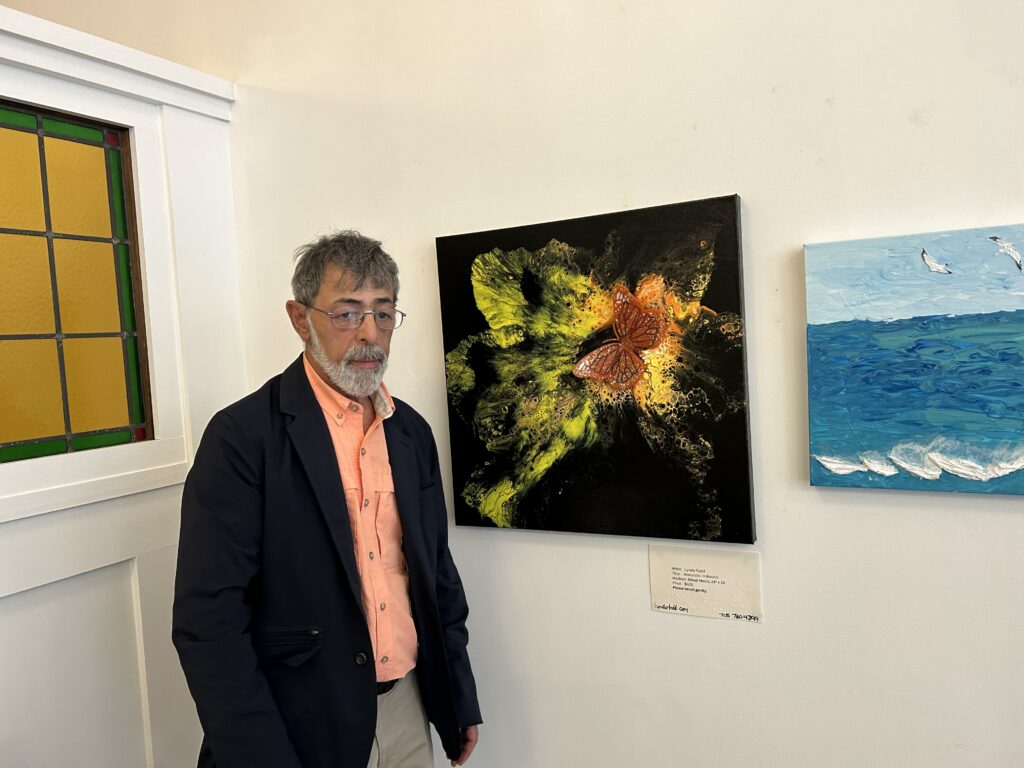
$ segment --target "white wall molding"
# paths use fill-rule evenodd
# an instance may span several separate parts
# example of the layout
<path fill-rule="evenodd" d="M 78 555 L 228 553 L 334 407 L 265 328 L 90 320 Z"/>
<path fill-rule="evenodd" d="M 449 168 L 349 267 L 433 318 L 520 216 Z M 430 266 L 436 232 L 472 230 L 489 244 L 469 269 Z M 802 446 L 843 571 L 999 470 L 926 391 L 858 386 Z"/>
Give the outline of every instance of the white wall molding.
<path fill-rule="evenodd" d="M 145 642 L 145 624 L 144 620 L 138 558 L 134 557 L 129 563 L 132 604 L 132 616 L 134 623 L 137 661 L 140 690 L 140 713 L 143 725 L 143 745 L 147 768 L 155 768 L 155 759 L 153 745 L 153 735 Z"/>
<path fill-rule="evenodd" d="M 39 470 L 57 478 L 61 477 L 60 468 L 74 462 L 79 464 L 77 471 L 87 460 L 88 468 L 99 474 L 88 476 L 88 472 L 73 472 L 84 477 L 65 484 L 41 486 L 34 482 L 38 473 L 25 473 L 19 476 L 16 471 L 17 463 L 10 464 L 11 472 L 3 475 L 6 484 L 13 484 L 19 480 L 24 487 L 0 497 L 0 523 L 178 484 L 184 481 L 188 466 L 185 460 L 185 440 L 181 437 L 167 441 L 150 441 L 82 452 L 27 460 L 36 463 Z M 127 467 L 138 463 L 139 458 L 143 459 L 142 465 L 125 472 L 110 471 L 119 465 L 116 459 L 124 457 Z M 169 463 L 159 463 L 163 457 L 170 457 Z"/>
<path fill-rule="evenodd" d="M 0 6 L 0 60 L 66 80 L 136 97 L 150 103 L 170 105 L 225 121 L 229 121 L 231 105 L 234 100 L 234 85 L 227 81 L 125 46 L 8 8 Z"/>
<path fill-rule="evenodd" d="M 152 492 L 124 496 L 99 503 L 82 505 L 50 514 L 9 522 L 0 527 L 0 564 L 0 599 L 50 583 L 138 557 L 157 550 L 176 546 L 178 533 L 177 515 L 167 513 L 178 508 L 181 496 L 180 488 L 166 487 Z"/>

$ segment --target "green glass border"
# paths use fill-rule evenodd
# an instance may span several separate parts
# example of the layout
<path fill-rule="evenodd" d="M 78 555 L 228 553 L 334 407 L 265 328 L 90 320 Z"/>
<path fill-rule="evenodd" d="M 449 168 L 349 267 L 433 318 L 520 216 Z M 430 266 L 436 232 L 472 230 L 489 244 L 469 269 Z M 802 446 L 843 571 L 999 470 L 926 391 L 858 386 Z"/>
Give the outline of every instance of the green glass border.
<path fill-rule="evenodd" d="M 56 136 L 78 139 L 103 144 L 104 138 L 102 130 L 52 118 L 44 117 L 42 126 L 45 133 Z"/>
<path fill-rule="evenodd" d="M 130 333 L 136 332 L 137 328 L 134 307 L 130 252 L 127 244 L 120 244 L 116 246 L 118 284 L 121 300 L 123 324 L 123 330 Z"/>
<path fill-rule="evenodd" d="M 128 378 L 130 420 L 131 424 L 143 424 L 145 418 L 143 408 L 142 391 L 137 338 L 128 336 L 125 340 L 125 349 Z"/>
<path fill-rule="evenodd" d="M 132 442 L 132 434 L 130 430 L 121 430 L 119 431 L 75 437 L 71 438 L 71 448 L 75 451 L 103 447 L 128 443 Z"/>
<path fill-rule="evenodd" d="M 124 192 L 124 180 L 122 172 L 121 153 L 119 149 L 109 148 L 106 150 L 112 193 L 112 201 L 114 212 L 115 236 L 121 239 L 127 239 L 126 215 Z"/>
<path fill-rule="evenodd" d="M 17 127 L 32 129 L 37 129 L 37 121 L 34 115 L 24 113 L 0 107 L 0 124 Z"/>
<path fill-rule="evenodd" d="M 67 441 L 63 438 L 30 443 L 26 443 L 0 448 L 0 463 L 66 453 L 68 449 Z"/>

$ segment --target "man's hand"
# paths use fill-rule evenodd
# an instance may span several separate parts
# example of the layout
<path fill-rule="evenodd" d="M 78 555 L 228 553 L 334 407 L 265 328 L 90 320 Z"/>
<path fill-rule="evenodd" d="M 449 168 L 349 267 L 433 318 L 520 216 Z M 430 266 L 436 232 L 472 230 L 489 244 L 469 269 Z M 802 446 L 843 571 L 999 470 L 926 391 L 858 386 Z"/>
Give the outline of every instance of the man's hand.
<path fill-rule="evenodd" d="M 451 766 L 462 766 L 467 762 L 475 747 L 478 740 L 478 725 L 472 725 L 462 729 L 461 733 L 462 743 L 462 749 L 459 758 L 451 761 Z"/>

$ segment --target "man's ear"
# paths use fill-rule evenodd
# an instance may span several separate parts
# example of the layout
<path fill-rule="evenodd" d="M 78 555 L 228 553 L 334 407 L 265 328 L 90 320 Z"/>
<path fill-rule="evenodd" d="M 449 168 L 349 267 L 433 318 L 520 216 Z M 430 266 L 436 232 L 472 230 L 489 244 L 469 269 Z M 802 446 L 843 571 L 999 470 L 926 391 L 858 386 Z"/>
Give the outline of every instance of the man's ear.
<path fill-rule="evenodd" d="M 286 303 L 286 311 L 293 327 L 295 331 L 305 344 L 310 341 L 309 317 L 307 309 L 305 305 L 295 300 L 288 300 Z"/>

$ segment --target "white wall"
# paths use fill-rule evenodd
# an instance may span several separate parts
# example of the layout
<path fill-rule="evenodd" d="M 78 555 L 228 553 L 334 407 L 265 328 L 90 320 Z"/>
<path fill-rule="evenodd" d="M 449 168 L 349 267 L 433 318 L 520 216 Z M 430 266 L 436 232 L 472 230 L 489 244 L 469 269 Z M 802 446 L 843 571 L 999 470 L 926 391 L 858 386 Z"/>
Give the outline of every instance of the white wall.
<path fill-rule="evenodd" d="M 139 24 L 164 12 L 155 0 L 134 4 L 129 43 L 201 67 L 205 61 L 239 83 L 232 131 L 245 359 L 250 389 L 280 369 L 298 350 L 283 313 L 292 248 L 330 226 L 354 226 L 384 239 L 403 267 L 402 304 L 411 322 L 395 336 L 390 384 L 433 423 L 447 463 L 445 398 L 433 236 L 737 193 L 741 195 L 755 493 L 767 619 L 758 627 L 649 612 L 646 540 L 464 529 L 451 535 L 471 600 L 471 640 L 486 721 L 474 763 L 480 766 L 1010 766 L 1024 761 L 1017 732 L 1024 708 L 1021 673 L 1024 505 L 1010 498 L 808 488 L 802 243 L 1024 221 L 1024 59 L 1019 52 L 1024 6 L 1019 0 L 811 2 L 455 2 L 374 4 L 314 2 L 183 5 L 178 27 Z M 24 1 L 53 17 L 103 11 L 104 2 Z M 192 28 L 207 45 L 186 42 Z"/>

